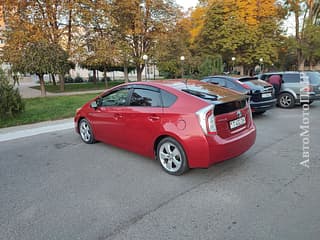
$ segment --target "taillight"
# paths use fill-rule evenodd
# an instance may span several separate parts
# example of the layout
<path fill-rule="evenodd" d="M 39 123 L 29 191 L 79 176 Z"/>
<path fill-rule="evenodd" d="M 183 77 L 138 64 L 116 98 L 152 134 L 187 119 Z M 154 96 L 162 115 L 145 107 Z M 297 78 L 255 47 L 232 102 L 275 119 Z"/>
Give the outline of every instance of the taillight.
<path fill-rule="evenodd" d="M 249 90 L 251 89 L 248 85 L 238 80 L 236 81 L 239 83 L 245 88 Z"/>
<path fill-rule="evenodd" d="M 312 92 L 313 91 L 313 87 L 311 85 L 307 85 L 309 86 L 304 87 L 302 91 L 305 92 Z"/>
<path fill-rule="evenodd" d="M 196 112 L 197 116 L 198 116 L 200 125 L 202 129 L 205 134 L 211 134 L 216 132 L 216 127 L 214 113 L 214 105 L 210 105 Z"/>

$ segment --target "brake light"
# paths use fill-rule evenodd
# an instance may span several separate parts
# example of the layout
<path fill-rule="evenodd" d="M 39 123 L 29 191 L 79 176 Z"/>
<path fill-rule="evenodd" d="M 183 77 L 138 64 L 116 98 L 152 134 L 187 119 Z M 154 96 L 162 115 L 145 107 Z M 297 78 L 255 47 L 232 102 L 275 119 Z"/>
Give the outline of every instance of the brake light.
<path fill-rule="evenodd" d="M 198 116 L 200 125 L 202 129 L 205 134 L 211 134 L 216 132 L 216 127 L 214 113 L 214 106 L 212 105 L 210 105 L 196 112 L 197 116 Z"/>
<path fill-rule="evenodd" d="M 250 90 L 251 88 L 246 84 L 238 80 L 236 81 L 239 83 L 245 88 Z"/>
<path fill-rule="evenodd" d="M 304 87 L 302 91 L 305 92 L 312 92 L 313 91 L 313 87 L 309 85 L 305 87 Z"/>

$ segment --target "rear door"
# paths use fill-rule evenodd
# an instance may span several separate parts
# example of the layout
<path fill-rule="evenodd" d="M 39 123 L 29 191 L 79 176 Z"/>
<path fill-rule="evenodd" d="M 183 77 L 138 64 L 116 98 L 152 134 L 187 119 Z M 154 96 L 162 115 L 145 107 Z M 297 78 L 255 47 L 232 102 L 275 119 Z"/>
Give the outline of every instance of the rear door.
<path fill-rule="evenodd" d="M 300 95 L 301 82 L 300 84 L 300 73 L 298 72 L 296 73 L 284 73 L 282 76 L 282 78 L 283 82 L 281 87 L 281 91 L 286 91 L 287 89 L 292 91 L 297 94 L 298 99 Z"/>
<path fill-rule="evenodd" d="M 135 85 L 132 92 L 129 102 L 129 105 L 125 117 L 125 129 L 123 129 L 123 133 L 126 137 L 126 144 L 128 149 L 130 150 L 144 155 L 151 156 L 153 155 L 153 145 L 155 140 L 159 135 L 162 130 L 162 124 L 161 126 L 163 112 L 161 96 L 160 89 L 154 87 L 143 85 Z"/>

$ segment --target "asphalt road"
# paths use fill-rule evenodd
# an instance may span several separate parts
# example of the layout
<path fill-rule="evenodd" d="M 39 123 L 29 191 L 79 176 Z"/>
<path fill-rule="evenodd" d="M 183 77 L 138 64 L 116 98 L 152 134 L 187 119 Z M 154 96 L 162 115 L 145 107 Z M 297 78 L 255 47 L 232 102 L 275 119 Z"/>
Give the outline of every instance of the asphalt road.
<path fill-rule="evenodd" d="M 303 239 L 318 240 L 320 235 L 320 149 L 319 145 L 320 135 L 320 103 L 315 103 L 310 110 L 310 116 L 303 115 L 301 106 L 288 110 L 276 108 L 254 119 L 258 130 L 256 144 L 248 152 L 237 158 L 215 165 L 208 169 L 195 169 L 180 177 L 170 176 L 163 171 L 157 162 L 101 143 L 86 146 L 71 129 L 6 141 L 0 143 L 0 240 L 36 240 L 40 239 L 51 240 L 77 239 L 90 240 L 125 239 L 149 240 L 154 239 L 234 239 L 299 240 Z M 303 145 L 306 153 L 310 154 L 309 169 L 299 163 L 303 161 Z M 302 135 L 301 125 L 310 127 L 311 136 Z"/>

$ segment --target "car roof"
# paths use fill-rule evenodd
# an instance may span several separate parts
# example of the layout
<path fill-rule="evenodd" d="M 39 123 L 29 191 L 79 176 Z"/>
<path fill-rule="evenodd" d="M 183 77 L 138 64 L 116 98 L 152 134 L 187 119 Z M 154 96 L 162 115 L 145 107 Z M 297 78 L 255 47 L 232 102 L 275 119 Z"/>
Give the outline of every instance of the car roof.
<path fill-rule="evenodd" d="M 127 85 L 136 85 L 136 86 L 140 85 L 157 87 L 168 91 L 173 93 L 173 91 L 179 94 L 183 93 L 189 95 L 191 94 L 197 96 L 196 92 L 201 93 L 207 94 L 211 96 L 213 95 L 217 96 L 217 101 L 231 101 L 236 99 L 243 98 L 243 95 L 239 94 L 238 92 L 208 83 L 202 82 L 198 80 L 186 79 L 174 79 L 170 80 L 155 80 L 136 82 L 127 83 Z"/>

